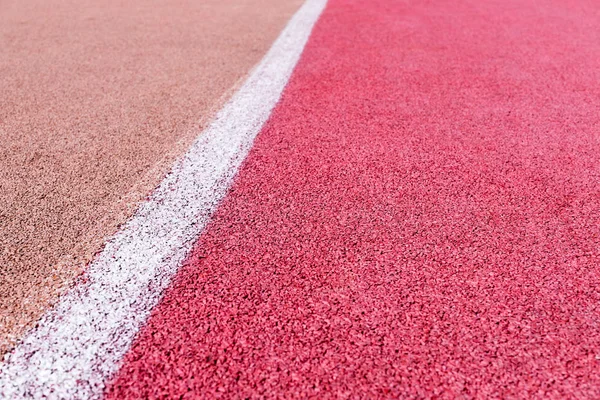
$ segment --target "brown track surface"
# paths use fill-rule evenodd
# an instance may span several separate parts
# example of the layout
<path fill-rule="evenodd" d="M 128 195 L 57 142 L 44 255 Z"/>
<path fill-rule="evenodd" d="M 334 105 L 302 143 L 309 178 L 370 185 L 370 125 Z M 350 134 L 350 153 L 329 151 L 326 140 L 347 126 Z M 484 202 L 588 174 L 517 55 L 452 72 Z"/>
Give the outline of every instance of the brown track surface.
<path fill-rule="evenodd" d="M 162 0 L 153 1 L 33 0 L 10 0 L 0 2 L 0 192 L 0 355 L 7 351 L 73 281 L 102 245 L 160 180 L 176 157 L 183 151 L 236 85 L 260 59 L 302 0 L 206 0 L 201 2 Z"/>

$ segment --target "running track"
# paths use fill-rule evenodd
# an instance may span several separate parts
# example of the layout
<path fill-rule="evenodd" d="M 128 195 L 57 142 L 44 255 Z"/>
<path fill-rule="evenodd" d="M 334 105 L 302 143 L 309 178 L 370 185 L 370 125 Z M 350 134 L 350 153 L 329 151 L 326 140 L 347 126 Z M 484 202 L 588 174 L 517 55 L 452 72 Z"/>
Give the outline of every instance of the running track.
<path fill-rule="evenodd" d="M 406 397 L 596 398 L 600 396 L 600 293 L 598 289 L 600 264 L 600 7 L 593 1 L 478 1 L 472 0 L 407 2 L 330 0 L 280 101 L 258 137 L 226 198 L 140 333 L 105 393 L 109 399 L 200 396 L 210 398 L 281 397 L 349 398 Z"/>
<path fill-rule="evenodd" d="M 332 0 L 317 26 L 283 98 L 255 144 L 228 197 L 135 344 L 109 392 L 109 399 L 184 395 L 191 390 L 209 397 L 431 397 L 600 397 L 600 294 L 598 290 L 600 267 L 600 49 L 598 4 L 557 1 L 445 1 L 405 2 Z"/>

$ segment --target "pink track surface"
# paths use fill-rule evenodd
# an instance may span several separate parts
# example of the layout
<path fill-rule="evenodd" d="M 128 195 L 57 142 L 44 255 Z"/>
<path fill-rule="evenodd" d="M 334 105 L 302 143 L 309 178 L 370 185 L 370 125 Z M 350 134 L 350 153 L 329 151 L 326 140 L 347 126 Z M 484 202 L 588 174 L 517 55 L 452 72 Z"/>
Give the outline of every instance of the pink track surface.
<path fill-rule="evenodd" d="M 600 40 L 600 4 L 594 1 L 439 0 L 406 2 L 332 0 L 317 26 L 289 86 L 209 228 L 134 345 L 108 393 L 108 398 L 195 395 L 229 398 L 234 397 L 444 397 L 600 397 Z"/>

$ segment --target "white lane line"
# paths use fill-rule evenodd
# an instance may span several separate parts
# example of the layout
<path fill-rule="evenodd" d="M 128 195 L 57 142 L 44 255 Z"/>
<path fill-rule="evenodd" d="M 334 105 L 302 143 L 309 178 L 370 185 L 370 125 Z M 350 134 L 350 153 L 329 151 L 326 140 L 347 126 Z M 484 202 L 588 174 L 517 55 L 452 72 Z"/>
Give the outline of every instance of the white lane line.
<path fill-rule="evenodd" d="M 87 272 L 87 282 L 78 285 L 61 299 L 55 308 L 45 314 L 38 324 L 6 358 L 0 374 L 0 399 L 38 398 L 57 399 L 85 399 L 102 397 L 106 380 L 115 373 L 136 335 L 209 219 L 230 185 L 237 170 L 249 151 L 255 138 L 276 105 L 309 37 L 312 28 L 326 4 L 326 0 L 307 0 L 289 22 L 264 58 L 240 89 L 218 114 L 209 127 L 198 137 L 189 150 L 127 224 L 107 244 L 105 248 L 90 265 Z"/>

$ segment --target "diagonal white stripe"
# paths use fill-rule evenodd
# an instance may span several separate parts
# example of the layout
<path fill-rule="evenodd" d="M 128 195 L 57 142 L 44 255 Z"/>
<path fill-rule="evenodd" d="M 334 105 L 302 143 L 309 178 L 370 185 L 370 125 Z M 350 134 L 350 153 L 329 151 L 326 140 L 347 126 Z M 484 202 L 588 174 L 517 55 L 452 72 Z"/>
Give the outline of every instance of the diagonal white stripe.
<path fill-rule="evenodd" d="M 88 268 L 87 281 L 78 285 L 61 299 L 55 308 L 48 312 L 39 323 L 7 357 L 0 373 L 0 398 L 37 398 L 60 399 L 101 398 L 108 378 L 118 370 L 121 360 L 177 270 L 229 187 L 237 170 L 249 151 L 253 141 L 275 106 L 302 52 L 313 26 L 326 4 L 326 0 L 308 0 L 290 21 L 270 50 L 241 88 L 224 107 L 155 191 L 120 232 L 115 235 Z"/>

